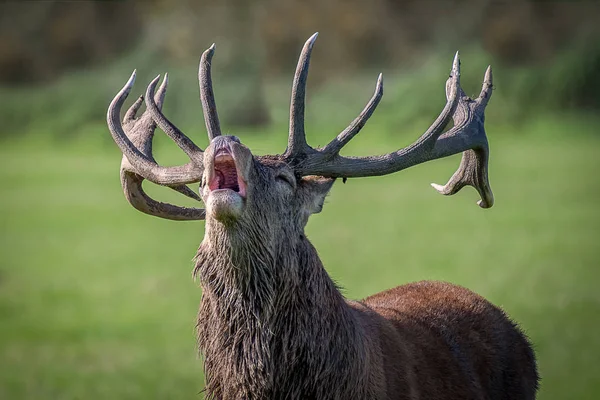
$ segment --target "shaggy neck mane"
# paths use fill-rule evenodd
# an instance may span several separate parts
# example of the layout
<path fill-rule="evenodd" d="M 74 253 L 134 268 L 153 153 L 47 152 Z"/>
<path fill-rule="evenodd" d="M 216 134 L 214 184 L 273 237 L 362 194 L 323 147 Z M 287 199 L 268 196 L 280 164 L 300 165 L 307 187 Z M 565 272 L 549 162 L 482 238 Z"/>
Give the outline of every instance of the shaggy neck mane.
<path fill-rule="evenodd" d="M 331 382 L 339 382 L 339 392 L 332 398 L 343 398 L 347 394 L 359 394 L 366 372 L 364 366 L 367 356 L 361 343 L 363 335 L 355 320 L 353 313 L 323 267 L 314 248 L 303 235 L 286 235 L 284 242 L 272 243 L 271 235 L 261 234 L 254 225 L 240 222 L 232 229 L 212 221 L 207 221 L 206 234 L 197 254 L 194 274 L 201 279 L 202 297 L 197 326 L 199 347 L 205 358 L 206 388 L 207 398 L 281 398 L 284 394 L 289 398 L 318 398 L 331 397 Z"/>

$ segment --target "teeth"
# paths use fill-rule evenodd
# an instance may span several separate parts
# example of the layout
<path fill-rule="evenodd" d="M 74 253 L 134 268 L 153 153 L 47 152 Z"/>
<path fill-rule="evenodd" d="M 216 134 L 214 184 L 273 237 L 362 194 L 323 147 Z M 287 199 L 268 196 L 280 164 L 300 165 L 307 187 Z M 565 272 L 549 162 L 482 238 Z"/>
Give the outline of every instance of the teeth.
<path fill-rule="evenodd" d="M 215 155 L 215 162 L 224 162 L 233 161 L 233 157 L 227 152 L 220 152 Z"/>

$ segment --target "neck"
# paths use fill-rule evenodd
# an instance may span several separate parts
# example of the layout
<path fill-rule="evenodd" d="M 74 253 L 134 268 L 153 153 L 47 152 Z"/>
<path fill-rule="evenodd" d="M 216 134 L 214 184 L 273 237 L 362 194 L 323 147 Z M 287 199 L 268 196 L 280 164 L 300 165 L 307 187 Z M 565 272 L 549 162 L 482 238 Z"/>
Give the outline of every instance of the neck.
<path fill-rule="evenodd" d="M 266 235 L 255 235 L 250 231 L 238 229 L 230 231 L 224 227 L 207 225 L 207 233 L 197 255 L 195 274 L 199 275 L 203 291 L 198 323 L 198 337 L 200 349 L 205 356 L 206 386 L 210 398 L 274 398 L 284 394 L 288 398 L 298 398 L 312 393 L 318 398 L 331 396 L 331 382 L 340 382 L 340 397 L 345 393 L 357 393 L 364 358 L 360 331 L 345 300 L 322 266 L 315 249 L 302 234 L 283 235 L 289 240 L 276 246 Z"/>

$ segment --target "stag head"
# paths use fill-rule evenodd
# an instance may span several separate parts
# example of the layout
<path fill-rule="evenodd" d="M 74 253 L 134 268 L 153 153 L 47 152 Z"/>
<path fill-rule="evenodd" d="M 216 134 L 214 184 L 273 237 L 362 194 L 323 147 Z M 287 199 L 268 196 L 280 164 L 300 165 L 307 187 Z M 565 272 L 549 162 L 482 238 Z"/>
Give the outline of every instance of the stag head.
<path fill-rule="evenodd" d="M 207 219 L 207 235 L 215 229 L 233 231 L 246 229 L 258 232 L 275 246 L 279 237 L 301 236 L 309 215 L 320 211 L 325 197 L 336 179 L 386 175 L 431 160 L 463 152 L 463 157 L 459 169 L 445 186 L 432 184 L 441 194 L 452 195 L 466 185 L 474 186 L 482 197 L 478 203 L 483 209 L 493 206 L 493 197 L 487 179 L 488 145 L 484 130 L 484 110 L 492 92 L 492 76 L 490 67 L 486 72 L 480 96 L 473 100 L 466 96 L 460 87 L 460 64 L 457 52 L 446 85 L 447 103 L 439 116 L 427 131 L 410 146 L 384 155 L 361 157 L 340 156 L 340 150 L 360 131 L 377 106 L 383 94 L 382 75 L 378 78 L 374 95 L 357 118 L 331 142 L 322 148 L 313 148 L 307 144 L 304 129 L 305 90 L 311 51 L 316 38 L 316 33 L 304 44 L 293 81 L 288 146 L 282 155 L 255 156 L 236 136 L 222 136 L 213 94 L 210 68 L 215 45 L 202 54 L 199 72 L 200 94 L 210 145 L 203 151 L 165 117 L 161 110 L 167 83 L 167 78 L 155 94 L 159 76 L 150 83 L 145 94 L 146 111 L 138 118 L 134 117 L 142 103 L 141 97 L 128 111 L 122 124 L 120 120 L 120 110 L 134 83 L 135 72 L 110 105 L 107 118 L 111 134 L 124 155 L 121 167 L 122 185 L 127 199 L 137 209 L 148 214 L 175 220 Z M 185 184 L 200 182 L 200 194 L 206 209 L 180 207 L 155 201 L 144 193 L 141 184 L 143 179 L 170 187 L 190 197 L 200 200 Z M 190 162 L 182 166 L 164 167 L 157 164 L 151 154 L 151 142 L 156 124 L 189 156 Z M 452 117 L 454 125 L 449 131 L 442 132 Z"/>

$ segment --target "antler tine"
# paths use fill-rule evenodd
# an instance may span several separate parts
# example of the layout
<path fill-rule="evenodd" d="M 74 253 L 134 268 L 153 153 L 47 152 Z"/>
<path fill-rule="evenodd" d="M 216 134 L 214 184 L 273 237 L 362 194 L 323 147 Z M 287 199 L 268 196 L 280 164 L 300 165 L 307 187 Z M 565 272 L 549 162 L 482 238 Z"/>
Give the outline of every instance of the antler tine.
<path fill-rule="evenodd" d="M 168 73 L 165 73 L 163 80 L 159 88 L 154 97 L 154 102 L 161 111 L 164 103 L 164 102 L 169 79 L 168 78 Z"/>
<path fill-rule="evenodd" d="M 487 67 L 480 96 L 473 101 L 461 92 L 462 100 L 453 117 L 454 127 L 444 134 L 440 142 L 448 141 L 455 138 L 465 139 L 479 137 L 480 144 L 463 152 L 461 162 L 458 169 L 449 180 L 445 186 L 433 183 L 430 185 L 443 195 L 453 195 L 467 185 L 472 186 L 477 190 L 481 198 L 477 203 L 482 208 L 491 208 L 494 203 L 494 197 L 489 183 L 488 174 L 489 147 L 484 128 L 484 110 L 491 97 L 493 85 L 491 66 Z"/>
<path fill-rule="evenodd" d="M 151 82 L 147 88 L 146 95 L 146 106 L 152 117 L 157 124 L 186 154 L 193 161 L 201 161 L 203 156 L 203 151 L 196 145 L 180 130 L 167 119 L 154 101 L 154 91 L 160 78 L 160 74 Z M 163 82 L 164 86 L 168 81 L 168 76 L 166 73 Z"/>
<path fill-rule="evenodd" d="M 482 87 L 480 94 L 476 100 L 481 106 L 485 107 L 491 97 L 493 88 L 493 81 L 492 68 L 490 64 L 486 70 Z"/>
<path fill-rule="evenodd" d="M 143 96 L 140 96 L 132 105 L 125 114 L 123 121 L 124 124 L 128 123 L 134 120 L 138 111 L 140 108 L 143 102 Z"/>
<path fill-rule="evenodd" d="M 351 124 L 327 145 L 322 150 L 322 152 L 331 156 L 338 154 L 341 149 L 362 129 L 375 110 L 383 96 L 383 75 L 379 74 L 374 95 L 372 97 L 358 117 L 353 120 Z"/>
<path fill-rule="evenodd" d="M 298 155 L 306 153 L 310 147 L 306 142 L 304 124 L 306 83 L 307 79 L 311 53 L 314 43 L 318 35 L 318 31 L 306 41 L 299 58 L 293 82 L 290 109 L 290 119 L 288 145 L 285 154 L 286 157 L 294 158 Z"/>
<path fill-rule="evenodd" d="M 134 120 L 138 111 L 143 103 L 145 97 L 141 96 L 136 99 L 136 100 L 128 110 L 125 114 L 123 121 L 123 124 L 126 124 Z M 162 104 L 164 102 L 164 98 L 166 93 L 166 89 L 168 84 L 168 75 L 165 73 L 165 77 L 157 93 L 157 97 L 156 102 L 160 108 Z"/>
<path fill-rule="evenodd" d="M 198 79 L 199 77 L 200 94 L 204 117 L 209 139 L 211 140 L 221 135 L 220 125 L 213 91 L 211 73 L 211 63 L 215 48 L 215 44 L 214 44 L 202 54 L 200 62 Z"/>
<path fill-rule="evenodd" d="M 198 165 L 191 163 L 186 164 L 182 166 L 170 167 L 161 167 L 150 158 L 140 152 L 132 143 L 123 130 L 123 127 L 120 121 L 120 110 L 132 87 L 135 80 L 136 75 L 134 71 L 129 80 L 113 100 L 109 106 L 107 114 L 107 123 L 112 136 L 114 140 L 122 152 L 131 164 L 136 173 L 156 184 L 171 186 L 173 185 L 198 182 L 201 178 L 202 170 Z"/>

